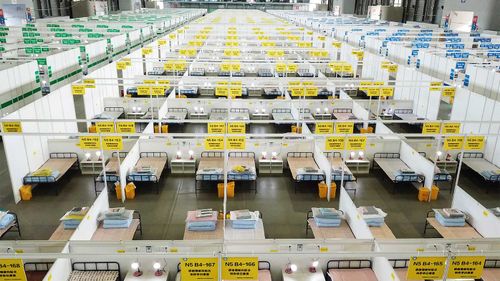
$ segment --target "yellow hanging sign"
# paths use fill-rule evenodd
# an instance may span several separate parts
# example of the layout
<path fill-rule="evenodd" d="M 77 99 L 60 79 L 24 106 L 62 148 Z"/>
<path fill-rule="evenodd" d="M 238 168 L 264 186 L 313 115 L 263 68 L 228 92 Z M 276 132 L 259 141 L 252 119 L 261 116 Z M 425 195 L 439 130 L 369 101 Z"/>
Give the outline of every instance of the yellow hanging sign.
<path fill-rule="evenodd" d="M 167 40 L 163 39 L 160 39 L 156 42 L 158 42 L 158 46 L 162 46 L 167 44 Z"/>
<path fill-rule="evenodd" d="M 460 132 L 461 124 L 459 123 L 444 123 L 442 129 L 442 134 L 459 134 Z"/>
<path fill-rule="evenodd" d="M 429 91 L 441 91 L 442 87 L 442 82 L 430 82 L 430 86 Z"/>
<path fill-rule="evenodd" d="M 186 281 L 216 281 L 219 279 L 218 272 L 218 258 L 184 258 L 180 260 L 180 268 L 181 280 Z"/>
<path fill-rule="evenodd" d="M 379 89 L 380 93 L 379 91 L 380 96 L 385 97 L 390 97 L 394 95 L 394 88 L 392 87 L 383 87 Z"/>
<path fill-rule="evenodd" d="M 442 91 L 442 95 L 445 97 L 454 97 L 456 92 L 456 88 L 450 87 L 446 87 L 448 88 L 443 88 Z"/>
<path fill-rule="evenodd" d="M 212 137 L 209 137 L 205 138 L 204 142 L 205 150 L 224 150 L 224 137 L 220 136 L 216 136 Z"/>
<path fill-rule="evenodd" d="M 117 121 L 116 126 L 117 133 L 135 133 L 136 131 L 135 126 L 135 122 L 118 122 Z"/>
<path fill-rule="evenodd" d="M 333 134 L 333 122 L 318 122 L 317 124 L 316 122 L 315 133 L 318 134 Z"/>
<path fill-rule="evenodd" d="M 75 84 L 71 86 L 72 94 L 75 95 L 84 95 L 85 93 L 85 89 L 86 89 L 85 85 L 77 85 Z"/>
<path fill-rule="evenodd" d="M 464 138 L 463 136 L 449 136 L 451 137 L 446 137 L 444 140 L 443 149 L 446 150 L 461 150 L 463 146 Z"/>
<path fill-rule="evenodd" d="M 442 279 L 444 273 L 445 267 L 446 257 L 412 257 L 410 260 L 407 273 L 407 280 L 435 280 Z"/>
<path fill-rule="evenodd" d="M 100 141 L 98 136 L 82 136 L 80 137 L 79 138 L 79 147 L 82 149 L 100 149 Z"/>
<path fill-rule="evenodd" d="M 390 65 L 389 65 L 387 69 L 389 73 L 396 73 L 398 70 L 398 65 L 392 64 Z"/>
<path fill-rule="evenodd" d="M 114 128 L 114 122 L 106 121 L 102 121 L 100 122 L 96 122 L 96 132 L 99 133 L 114 133 L 115 129 Z"/>
<path fill-rule="evenodd" d="M 439 122 L 427 122 L 423 124 L 422 133 L 423 134 L 439 134 L 441 129 L 441 123 Z"/>
<path fill-rule="evenodd" d="M 343 137 L 327 137 L 325 143 L 325 149 L 326 151 L 339 150 L 344 150 L 345 146 L 345 138 Z"/>
<path fill-rule="evenodd" d="M 246 130 L 246 124 L 242 122 L 230 122 L 232 123 L 228 123 L 228 134 L 245 134 Z"/>
<path fill-rule="evenodd" d="M 347 149 L 350 150 L 365 150 L 366 146 L 367 138 L 366 136 L 349 136 L 351 137 L 347 137 Z"/>
<path fill-rule="evenodd" d="M 165 95 L 165 90 L 164 86 L 152 86 L 151 89 L 151 94 L 154 96 L 161 96 Z"/>
<path fill-rule="evenodd" d="M 338 122 L 340 123 L 336 123 L 335 129 L 335 133 L 338 134 L 352 134 L 354 129 L 354 123 L 352 122 Z"/>
<path fill-rule="evenodd" d="M 484 256 L 458 256 L 451 259 L 448 271 L 448 279 L 481 279 L 485 263 L 486 257 Z"/>
<path fill-rule="evenodd" d="M 22 126 L 21 122 L 2 122 L 2 129 L 3 133 L 22 133 Z"/>
<path fill-rule="evenodd" d="M 103 149 L 106 150 L 116 151 L 123 150 L 123 140 L 121 136 L 105 136 L 107 137 L 103 137 L 102 141 L 103 145 Z"/>
<path fill-rule="evenodd" d="M 228 257 L 223 259 L 222 264 L 222 280 L 259 280 L 258 257 Z"/>
<path fill-rule="evenodd" d="M 483 150 L 484 148 L 485 141 L 485 137 L 483 136 L 467 136 L 465 140 L 465 145 L 464 150 Z"/>
<path fill-rule="evenodd" d="M 83 79 L 83 84 L 85 84 L 85 88 L 93 88 L 97 87 L 95 85 L 95 79 Z"/>
<path fill-rule="evenodd" d="M 287 66 L 286 65 L 285 63 L 277 63 L 276 66 L 276 72 L 281 73 L 285 73 L 286 71 Z"/>
<path fill-rule="evenodd" d="M 25 272 L 24 265 L 22 259 L 0 259 L 0 281 L 26 281 L 27 279 Z"/>
<path fill-rule="evenodd" d="M 227 137 L 226 140 L 226 148 L 230 150 L 244 150 L 246 147 L 246 138 L 243 136 L 236 136 L 234 137 Z"/>
<path fill-rule="evenodd" d="M 332 42 L 332 46 L 339 49 L 340 47 L 341 49 L 342 43 L 341 42 Z"/>
<path fill-rule="evenodd" d="M 207 124 L 208 132 L 210 134 L 224 134 L 225 132 L 225 123 L 223 122 L 211 122 Z"/>
<path fill-rule="evenodd" d="M 137 89 L 137 94 L 140 96 L 150 96 L 151 94 L 151 86 L 138 86 Z"/>
<path fill-rule="evenodd" d="M 127 62 L 123 61 L 120 61 L 116 62 L 116 69 L 119 70 L 125 70 L 127 67 Z"/>
<path fill-rule="evenodd" d="M 143 47 L 141 51 L 143 56 L 149 55 L 153 53 L 153 49 L 150 47 Z"/>

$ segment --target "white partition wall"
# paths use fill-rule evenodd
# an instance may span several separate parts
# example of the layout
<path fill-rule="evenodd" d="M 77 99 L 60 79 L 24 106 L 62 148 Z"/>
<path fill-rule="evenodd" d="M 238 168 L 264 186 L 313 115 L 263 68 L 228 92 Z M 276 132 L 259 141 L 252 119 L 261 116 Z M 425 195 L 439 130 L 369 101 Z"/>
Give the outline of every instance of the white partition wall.
<path fill-rule="evenodd" d="M 356 207 L 350 197 L 346 190 L 342 187 L 340 187 L 339 209 L 343 211 L 345 216 L 346 221 L 348 222 L 351 229 L 356 239 L 372 239 L 374 238 L 368 226 L 361 216 L 358 212 Z"/>
<path fill-rule="evenodd" d="M 105 192 L 101 192 L 90 208 L 85 217 L 81 222 L 71 237 L 69 241 L 87 240 L 91 240 L 94 233 L 99 226 L 99 221 L 97 220 L 100 214 L 109 209 L 109 205 L 108 192 L 104 191 Z"/>
<path fill-rule="evenodd" d="M 454 193 L 451 207 L 458 209 L 464 212 L 468 215 L 467 220 L 468 223 L 485 238 L 500 238 L 500 220 L 486 208 L 462 189 L 456 185 Z"/>
<path fill-rule="evenodd" d="M 47 273 L 44 278 L 43 281 L 66 281 L 68 280 L 72 270 L 71 261 L 70 259 L 63 259 L 61 258 L 56 260 Z M 69 245 L 66 245 L 61 253 L 69 253 Z"/>
<path fill-rule="evenodd" d="M 430 189 L 432 187 L 434 176 L 434 168 L 435 170 L 434 164 L 421 155 L 409 145 L 402 140 L 400 150 L 400 159 L 410 167 L 414 171 L 425 176 L 424 186 Z"/>
<path fill-rule="evenodd" d="M 132 147 L 127 155 L 120 165 L 120 182 L 122 198 L 122 201 L 125 201 L 125 189 L 127 182 L 127 177 L 128 173 L 135 165 L 139 159 L 140 157 L 139 143 L 137 141 Z"/>
<path fill-rule="evenodd" d="M 383 257 L 374 257 L 372 260 L 372 268 L 378 280 L 383 281 L 387 280 L 398 281 L 400 280 L 397 275 L 393 268 L 387 259 Z"/>

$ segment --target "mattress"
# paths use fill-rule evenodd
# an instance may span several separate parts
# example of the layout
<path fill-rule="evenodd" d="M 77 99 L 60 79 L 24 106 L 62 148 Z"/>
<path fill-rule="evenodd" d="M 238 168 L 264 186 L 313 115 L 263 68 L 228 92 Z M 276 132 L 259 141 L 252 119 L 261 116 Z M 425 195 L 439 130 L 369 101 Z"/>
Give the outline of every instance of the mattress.
<path fill-rule="evenodd" d="M 486 268 L 483 270 L 482 279 L 484 281 L 500 281 L 500 268 Z"/>
<path fill-rule="evenodd" d="M 93 281 L 97 280 L 104 281 L 114 281 L 118 279 L 119 275 L 118 271 L 73 271 L 70 276 L 68 280 L 69 281 Z"/>
<path fill-rule="evenodd" d="M 483 158 L 462 158 L 464 164 L 465 164 L 470 168 L 476 172 L 484 176 L 483 173 L 485 171 L 496 171 L 500 170 L 500 168 Z"/>
<path fill-rule="evenodd" d="M 376 158 L 374 159 L 377 163 L 391 180 L 395 181 L 396 180 L 396 176 L 402 175 L 400 171 L 401 170 L 410 169 L 401 159 L 397 158 Z M 416 174 L 410 174 L 407 176 L 411 176 Z"/>
<path fill-rule="evenodd" d="M 351 113 L 348 113 L 334 112 L 333 115 L 334 116 L 336 120 L 357 120 L 356 116 Z"/>
<path fill-rule="evenodd" d="M 277 121 L 293 121 L 294 119 L 291 113 L 289 112 L 273 112 L 272 115 L 273 119 Z"/>
<path fill-rule="evenodd" d="M 319 170 L 319 168 L 316 163 L 314 159 L 315 158 L 310 157 L 298 158 L 292 157 L 290 157 L 286 160 L 288 161 L 288 165 L 290 169 L 292 176 L 294 179 L 298 180 L 298 174 L 299 176 L 298 170 L 301 168 L 305 168 L 309 167 L 314 168 Z"/>
<path fill-rule="evenodd" d="M 179 112 L 168 112 L 164 118 L 164 120 L 168 121 L 171 120 L 182 120 L 186 119 L 187 113 L 186 111 L 183 111 Z"/>
<path fill-rule="evenodd" d="M 368 268 L 363 268 L 359 269 L 330 269 L 328 272 L 332 280 L 337 281 L 378 281 L 372 269 Z"/>

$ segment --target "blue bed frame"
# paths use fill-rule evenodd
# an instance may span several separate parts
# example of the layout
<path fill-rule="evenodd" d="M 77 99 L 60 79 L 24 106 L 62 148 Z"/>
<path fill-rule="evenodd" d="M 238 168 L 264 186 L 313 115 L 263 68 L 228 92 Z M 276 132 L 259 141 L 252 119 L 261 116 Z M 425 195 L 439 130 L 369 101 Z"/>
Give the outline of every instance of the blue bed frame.
<path fill-rule="evenodd" d="M 492 175 L 488 177 L 483 176 L 482 174 L 478 173 L 478 171 L 473 171 L 479 174 L 486 182 L 491 183 L 500 183 L 500 174 L 496 175 Z M 482 159 L 484 158 L 484 154 L 481 152 L 464 152 L 462 158 L 471 158 Z M 461 155 L 463 154 L 459 153 L 457 156 L 456 160 L 459 161 L 460 161 Z M 484 159 L 484 160 L 489 162 L 488 160 Z"/>
<path fill-rule="evenodd" d="M 388 175 L 387 175 L 391 180 L 394 184 L 405 183 L 411 183 L 415 182 L 417 183 L 421 183 L 423 187 L 425 180 L 425 176 L 420 174 L 410 174 L 408 175 L 398 175 L 393 179 Z M 380 168 L 375 160 L 376 158 L 382 159 L 386 158 L 391 159 L 400 159 L 400 154 L 398 153 L 387 152 L 384 152 L 380 153 L 375 153 L 374 155 L 373 168 Z M 395 185 L 393 191 L 395 191 Z"/>
<path fill-rule="evenodd" d="M 325 175 L 323 174 L 304 174 L 302 175 L 297 175 L 297 178 L 294 179 L 295 185 L 294 183 L 295 192 L 296 194 L 298 187 L 299 183 L 306 182 L 320 182 L 325 180 Z M 288 152 L 287 155 L 287 159 L 290 158 L 313 158 L 314 161 L 314 153 L 312 152 Z"/>
<path fill-rule="evenodd" d="M 157 176 L 153 174 L 135 175 L 127 175 L 127 182 L 139 182 L 146 183 L 144 182 L 154 183 L 156 184 L 157 194 L 159 194 L 159 187 L 158 182 L 159 182 L 161 178 L 161 174 L 160 172 L 160 177 L 157 177 Z M 167 166 L 168 160 L 168 156 L 166 152 L 141 152 L 140 154 L 140 158 L 166 158 L 166 163 L 164 167 L 164 170 L 168 165 Z"/>

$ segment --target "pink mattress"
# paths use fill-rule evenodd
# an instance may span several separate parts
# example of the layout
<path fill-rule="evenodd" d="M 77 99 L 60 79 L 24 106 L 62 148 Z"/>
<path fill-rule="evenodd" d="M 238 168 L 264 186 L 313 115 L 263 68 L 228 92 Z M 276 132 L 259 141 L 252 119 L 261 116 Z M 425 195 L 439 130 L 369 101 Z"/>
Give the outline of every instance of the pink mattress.
<path fill-rule="evenodd" d="M 500 281 L 500 268 L 486 268 L 483 270 L 482 279 L 485 281 Z"/>
<path fill-rule="evenodd" d="M 332 280 L 337 281 L 378 281 L 374 273 L 371 268 L 364 268 L 360 269 L 330 269 L 328 272 Z"/>
<path fill-rule="evenodd" d="M 263 270 L 259 270 L 258 274 L 259 278 L 259 281 L 272 281 L 271 272 L 269 270 L 265 269 Z"/>

